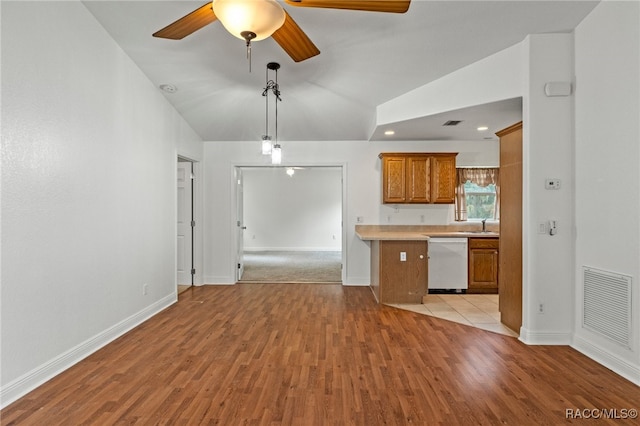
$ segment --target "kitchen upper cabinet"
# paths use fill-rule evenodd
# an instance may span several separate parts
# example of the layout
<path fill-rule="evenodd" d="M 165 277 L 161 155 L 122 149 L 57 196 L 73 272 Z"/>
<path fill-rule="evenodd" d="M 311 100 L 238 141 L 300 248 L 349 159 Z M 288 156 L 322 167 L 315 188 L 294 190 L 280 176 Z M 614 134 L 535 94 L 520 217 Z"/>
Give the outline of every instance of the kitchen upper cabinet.
<path fill-rule="evenodd" d="M 468 286 L 467 293 L 487 293 L 498 294 L 498 273 L 499 251 L 499 238 L 469 238 L 468 275 Z"/>
<path fill-rule="evenodd" d="M 431 197 L 433 203 L 444 204 L 453 204 L 455 200 L 456 172 L 455 153 L 454 155 L 442 156 L 436 156 L 432 157 L 432 170 Z"/>
<path fill-rule="evenodd" d="M 426 204 L 430 203 L 449 204 L 454 203 L 455 193 L 455 158 L 458 153 L 382 153 L 378 156 L 382 159 L 382 171 L 383 203 L 390 204 Z"/>
<path fill-rule="evenodd" d="M 407 159 L 404 157 L 388 156 L 383 161 L 383 197 L 385 203 L 402 203 L 406 202 L 407 182 Z"/>
<path fill-rule="evenodd" d="M 407 177 L 406 202 L 411 203 L 431 203 L 431 167 L 432 159 L 429 157 L 418 156 L 420 157 L 407 157 Z"/>

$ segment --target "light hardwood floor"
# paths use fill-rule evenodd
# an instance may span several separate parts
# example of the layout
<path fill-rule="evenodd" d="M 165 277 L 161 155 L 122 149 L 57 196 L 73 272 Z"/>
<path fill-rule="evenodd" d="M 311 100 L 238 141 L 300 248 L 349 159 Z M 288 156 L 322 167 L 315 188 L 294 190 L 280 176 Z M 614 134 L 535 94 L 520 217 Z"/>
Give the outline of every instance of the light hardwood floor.
<path fill-rule="evenodd" d="M 527 346 L 513 338 L 425 315 L 376 304 L 369 287 L 302 284 L 238 284 L 234 286 L 200 286 L 179 295 L 179 302 L 1 411 L 2 425 L 111 425 L 119 424 L 316 425 L 490 425 L 499 424 L 526 425 L 565 424 L 567 409 L 627 409 L 640 407 L 640 388 L 570 348 L 554 346 Z M 610 420 L 611 425 L 636 424 L 631 419 Z M 605 420 L 573 423 L 606 424 Z"/>

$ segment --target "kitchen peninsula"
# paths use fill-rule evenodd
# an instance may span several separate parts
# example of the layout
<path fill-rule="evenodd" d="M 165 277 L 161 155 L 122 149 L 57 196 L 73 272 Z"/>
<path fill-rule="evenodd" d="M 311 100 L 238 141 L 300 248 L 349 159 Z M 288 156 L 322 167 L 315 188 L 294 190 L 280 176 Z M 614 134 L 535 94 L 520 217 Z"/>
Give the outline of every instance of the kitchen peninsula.
<path fill-rule="evenodd" d="M 428 242 L 430 238 L 446 237 L 482 239 L 497 239 L 499 235 L 499 224 L 487 224 L 486 233 L 478 229 L 479 224 L 436 225 L 356 225 L 355 229 L 357 237 L 370 243 L 371 251 L 371 287 L 376 298 L 379 303 L 422 303 L 422 297 L 428 293 Z M 497 275 L 497 270 L 491 273 Z"/>

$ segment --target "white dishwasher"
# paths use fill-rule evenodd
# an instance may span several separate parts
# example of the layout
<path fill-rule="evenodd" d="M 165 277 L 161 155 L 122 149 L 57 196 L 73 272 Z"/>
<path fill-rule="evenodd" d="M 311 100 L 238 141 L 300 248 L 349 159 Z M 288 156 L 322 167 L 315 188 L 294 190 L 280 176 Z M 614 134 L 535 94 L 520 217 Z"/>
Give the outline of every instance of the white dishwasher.
<path fill-rule="evenodd" d="M 449 238 L 445 237 L 433 238 L 428 239 L 428 291 L 436 290 L 436 292 L 446 290 L 453 290 L 457 292 L 462 292 L 468 288 L 468 238 Z"/>

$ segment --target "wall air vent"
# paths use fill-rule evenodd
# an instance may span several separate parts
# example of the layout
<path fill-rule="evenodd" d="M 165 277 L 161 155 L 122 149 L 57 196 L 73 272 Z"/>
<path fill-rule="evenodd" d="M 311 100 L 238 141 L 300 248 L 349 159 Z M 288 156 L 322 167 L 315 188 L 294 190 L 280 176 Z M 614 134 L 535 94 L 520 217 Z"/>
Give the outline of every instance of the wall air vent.
<path fill-rule="evenodd" d="M 445 126 L 456 126 L 462 122 L 462 120 L 448 120 L 442 125 Z"/>
<path fill-rule="evenodd" d="M 632 333 L 631 312 L 631 277 L 624 275 L 583 266 L 583 328 L 593 331 L 627 348 L 631 347 L 630 341 Z"/>

